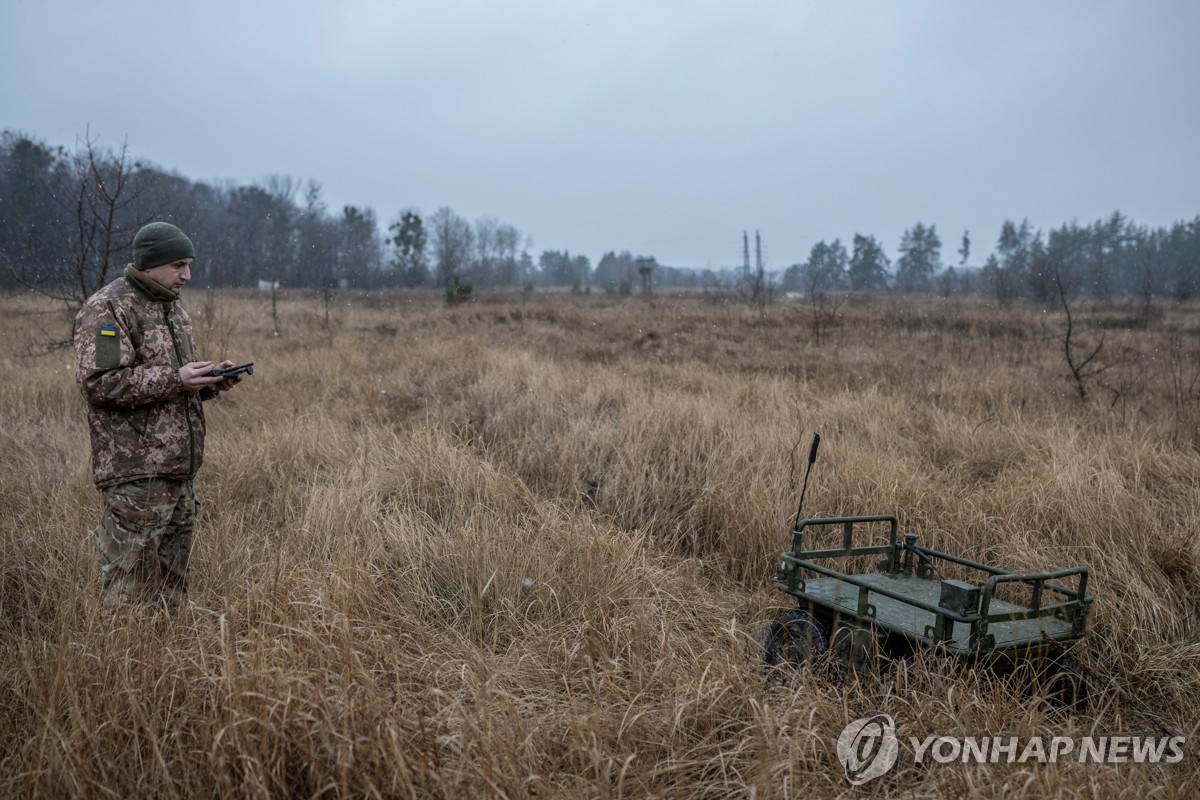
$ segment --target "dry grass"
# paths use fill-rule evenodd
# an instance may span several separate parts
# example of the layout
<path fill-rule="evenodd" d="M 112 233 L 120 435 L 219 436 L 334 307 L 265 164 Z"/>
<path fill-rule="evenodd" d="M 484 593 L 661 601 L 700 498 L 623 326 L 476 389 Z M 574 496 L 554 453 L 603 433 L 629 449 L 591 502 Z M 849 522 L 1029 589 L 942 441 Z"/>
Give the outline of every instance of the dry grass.
<path fill-rule="evenodd" d="M 0 384 L 0 786 L 3 796 L 308 797 L 794 797 L 851 795 L 832 744 L 847 721 L 879 710 L 894 715 L 903 735 L 1197 734 L 1200 698 L 1200 397 L 1192 396 L 1200 360 L 1196 308 L 1166 309 L 1151 326 L 1127 330 L 1109 313 L 1110 385 L 1083 405 L 1066 377 L 1056 319 L 1031 311 L 996 312 L 968 302 L 852 300 L 817 348 L 804 308 L 779 306 L 760 311 L 694 299 L 494 298 L 447 310 L 431 296 L 349 297 L 326 329 L 319 299 L 290 296 L 274 339 L 266 301 L 230 293 L 205 310 L 198 292 L 192 306 L 201 332 L 231 349 L 209 356 L 254 359 L 257 374 L 210 409 L 210 436 L 193 567 L 193 607 L 169 619 L 132 606 L 111 620 L 99 608 L 95 559 L 85 538 L 100 513 L 88 471 L 84 414 L 66 351 L 29 357 L 46 330 L 62 336 L 68 321 L 29 298 L 0 299 L 6 381 Z M 921 666 L 906 680 L 850 683 L 812 672 L 783 687 L 763 678 L 755 645 L 785 598 L 766 587 L 795 508 L 804 445 L 814 429 L 826 440 L 805 504 L 809 514 L 894 512 L 929 545 L 1023 570 L 1089 564 L 1097 603 L 1083 660 L 1093 673 L 1095 703 L 1086 713 L 1058 716 L 1003 682 Z M 1190 738 L 1184 763 L 1158 766 L 1059 764 L 901 766 L 866 789 L 919 796 L 1191 797 L 1197 790 L 1197 756 Z"/>

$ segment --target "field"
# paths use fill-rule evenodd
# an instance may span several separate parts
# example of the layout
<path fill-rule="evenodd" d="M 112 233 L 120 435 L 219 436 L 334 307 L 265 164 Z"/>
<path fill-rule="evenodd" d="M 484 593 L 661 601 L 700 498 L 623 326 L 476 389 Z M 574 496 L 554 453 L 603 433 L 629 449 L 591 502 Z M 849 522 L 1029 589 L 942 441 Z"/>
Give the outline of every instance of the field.
<path fill-rule="evenodd" d="M 555 295 L 488 297 L 449 309 L 435 295 L 337 295 L 328 311 L 318 295 L 284 294 L 277 337 L 265 296 L 184 290 L 205 355 L 255 361 L 256 374 L 207 409 L 209 429 L 189 607 L 172 616 L 131 605 L 111 617 L 100 608 L 94 551 L 86 538 L 101 512 L 90 478 L 85 420 L 69 349 L 46 352 L 46 342 L 67 337 L 69 317 L 35 297 L 0 298 L 0 678 L 0 795 L 11 797 L 830 797 L 866 794 L 926 797 L 1195 797 L 1200 788 L 1200 315 L 1194 307 L 1077 309 L 1075 356 L 1103 342 L 1082 398 L 1064 357 L 1063 314 L 1028 308 L 1000 310 L 977 301 L 856 297 L 820 309 L 778 302 L 761 310 L 707 296 L 643 298 Z M 824 439 L 805 502 L 805 515 L 893 512 L 929 546 L 1024 571 L 1087 564 L 1095 600 L 1087 643 L 1074 654 L 1092 674 L 1092 704 L 1079 713 L 1057 711 L 1012 683 L 922 662 L 911 674 L 854 680 L 823 666 L 784 680 L 764 673 L 758 649 L 768 622 L 788 600 L 768 585 L 795 511 L 811 432 Z M 1188 736 L 1181 763 L 914 763 L 908 736 L 1105 736 Z M 847 721 L 880 712 L 897 720 L 902 754 L 894 770 L 859 790 L 849 786 L 833 745 Z"/>

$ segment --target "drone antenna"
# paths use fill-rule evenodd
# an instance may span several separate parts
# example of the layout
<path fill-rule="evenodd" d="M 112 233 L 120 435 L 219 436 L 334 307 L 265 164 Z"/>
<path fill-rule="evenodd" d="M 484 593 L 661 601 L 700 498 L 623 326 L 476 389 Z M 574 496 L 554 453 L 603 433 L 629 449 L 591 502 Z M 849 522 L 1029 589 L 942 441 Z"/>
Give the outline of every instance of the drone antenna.
<path fill-rule="evenodd" d="M 816 460 L 820 439 L 820 434 L 814 432 L 809 455 L 797 511 L 793 526 L 793 531 L 795 531 L 801 518 L 801 514 L 809 477 L 812 467 Z"/>

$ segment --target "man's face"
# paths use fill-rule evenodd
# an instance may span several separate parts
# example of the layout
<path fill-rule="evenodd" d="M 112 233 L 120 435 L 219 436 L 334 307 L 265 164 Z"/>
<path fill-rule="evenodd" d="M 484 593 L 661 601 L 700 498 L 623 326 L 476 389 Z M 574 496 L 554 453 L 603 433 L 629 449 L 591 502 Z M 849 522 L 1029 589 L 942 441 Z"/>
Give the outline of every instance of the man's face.
<path fill-rule="evenodd" d="M 166 264 L 143 270 L 143 274 L 147 275 L 157 282 L 173 291 L 178 292 L 190 279 L 190 267 L 194 259 L 189 257 Z"/>

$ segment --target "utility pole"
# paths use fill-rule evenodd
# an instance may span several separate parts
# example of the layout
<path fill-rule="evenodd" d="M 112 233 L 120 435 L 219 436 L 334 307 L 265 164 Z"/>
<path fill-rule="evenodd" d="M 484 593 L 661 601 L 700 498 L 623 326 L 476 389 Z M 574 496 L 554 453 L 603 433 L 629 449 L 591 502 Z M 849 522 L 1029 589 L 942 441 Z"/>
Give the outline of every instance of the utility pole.
<path fill-rule="evenodd" d="M 748 285 L 750 281 L 750 270 L 749 253 L 748 236 L 745 230 L 743 232 L 743 284 Z"/>
<path fill-rule="evenodd" d="M 762 256 L 761 239 L 759 232 L 756 229 L 756 279 L 759 284 L 761 284 L 764 273 Z"/>
<path fill-rule="evenodd" d="M 762 254 L 761 237 L 759 231 L 756 230 L 756 268 L 752 283 L 752 303 L 755 305 L 763 305 L 766 301 L 766 291 L 765 274 Z"/>

